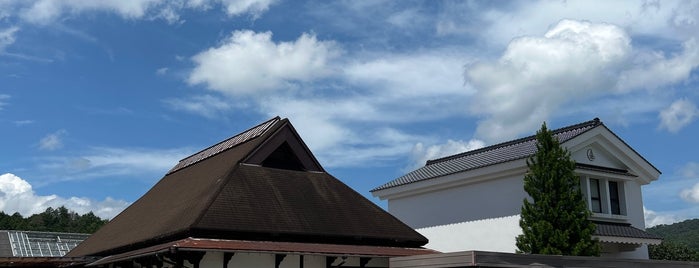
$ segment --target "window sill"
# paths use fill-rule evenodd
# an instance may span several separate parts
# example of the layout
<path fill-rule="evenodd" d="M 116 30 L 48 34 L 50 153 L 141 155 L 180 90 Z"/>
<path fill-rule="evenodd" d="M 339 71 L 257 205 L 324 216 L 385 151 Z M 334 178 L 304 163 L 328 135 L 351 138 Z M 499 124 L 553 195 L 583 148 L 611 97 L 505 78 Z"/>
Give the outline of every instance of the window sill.
<path fill-rule="evenodd" d="M 627 222 L 628 220 L 628 216 L 624 215 L 620 215 L 601 213 L 595 213 L 593 212 L 590 218 L 595 220 L 599 220 L 615 222 Z"/>

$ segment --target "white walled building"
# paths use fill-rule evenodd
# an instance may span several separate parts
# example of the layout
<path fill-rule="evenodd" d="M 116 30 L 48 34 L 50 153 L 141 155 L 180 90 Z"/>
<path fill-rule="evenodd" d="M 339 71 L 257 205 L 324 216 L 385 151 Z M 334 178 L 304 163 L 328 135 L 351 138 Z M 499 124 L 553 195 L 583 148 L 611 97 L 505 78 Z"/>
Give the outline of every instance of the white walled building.
<path fill-rule="evenodd" d="M 526 161 L 536 150 L 536 141 L 534 136 L 523 138 L 463 153 L 429 161 L 422 167 L 372 190 L 373 195 L 388 201 L 389 212 L 428 238 L 430 242 L 426 247 L 445 252 L 472 250 L 507 252 L 516 252 L 515 237 L 520 234 L 519 217 L 523 200 L 527 195 L 523 188 L 523 178 L 527 170 Z M 660 238 L 645 232 L 641 186 L 657 180 L 660 174 L 658 170 L 597 119 L 552 131 L 577 163 L 576 173 L 580 175 L 581 188 L 593 215 L 590 220 L 597 224 L 596 236 L 602 243 L 602 255 L 610 257 L 648 259 L 647 244 L 660 244 Z"/>

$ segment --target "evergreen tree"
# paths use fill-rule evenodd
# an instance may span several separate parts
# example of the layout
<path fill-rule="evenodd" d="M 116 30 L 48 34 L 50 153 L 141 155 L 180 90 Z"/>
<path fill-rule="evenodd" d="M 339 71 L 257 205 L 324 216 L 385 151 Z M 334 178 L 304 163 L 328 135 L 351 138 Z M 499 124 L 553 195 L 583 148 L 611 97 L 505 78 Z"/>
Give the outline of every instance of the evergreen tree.
<path fill-rule="evenodd" d="M 544 123 L 536 135 L 536 146 L 537 150 L 534 155 L 527 160 L 528 171 L 524 179 L 524 189 L 532 200 L 525 198 L 523 202 L 520 224 L 523 234 L 516 237 L 516 244 L 520 252 L 534 254 L 593 256 L 599 255 L 600 248 L 598 241 L 591 238 L 596 227 L 588 218 L 591 213 L 588 209 L 581 192 L 579 184 L 579 178 L 574 174 L 575 162 L 570 159 L 570 153 L 560 145 L 558 141 L 548 129 Z"/>

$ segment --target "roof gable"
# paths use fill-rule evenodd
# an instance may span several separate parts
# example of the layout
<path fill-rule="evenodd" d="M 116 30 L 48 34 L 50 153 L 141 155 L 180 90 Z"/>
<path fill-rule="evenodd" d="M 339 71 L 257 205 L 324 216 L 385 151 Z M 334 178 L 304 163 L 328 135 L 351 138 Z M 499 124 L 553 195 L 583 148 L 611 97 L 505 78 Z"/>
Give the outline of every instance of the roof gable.
<path fill-rule="evenodd" d="M 562 144 L 567 147 L 576 162 L 580 164 L 584 164 L 616 169 L 625 170 L 630 174 L 635 175 L 638 182 L 642 184 L 647 184 L 652 181 L 657 180 L 661 173 L 660 171 L 619 137 L 605 126 L 601 125 L 599 128 L 593 129 Z"/>
<path fill-rule="evenodd" d="M 188 237 L 198 237 L 260 240 L 269 239 L 281 239 L 285 241 L 305 241 L 330 242 L 340 244 L 359 244 L 363 243 L 381 245 L 418 246 L 426 244 L 426 239 L 324 171 L 287 119 L 276 117 L 182 160 L 144 195 L 69 253 L 69 256 L 104 256 Z"/>

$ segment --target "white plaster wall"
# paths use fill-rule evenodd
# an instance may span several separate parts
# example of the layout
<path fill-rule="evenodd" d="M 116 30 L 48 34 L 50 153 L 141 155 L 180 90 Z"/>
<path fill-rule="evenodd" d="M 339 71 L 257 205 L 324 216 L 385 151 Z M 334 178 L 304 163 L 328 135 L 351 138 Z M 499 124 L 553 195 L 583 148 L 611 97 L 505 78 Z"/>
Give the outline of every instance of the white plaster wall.
<path fill-rule="evenodd" d="M 595 143 L 590 145 L 586 146 L 579 150 L 571 153 L 571 158 L 577 162 L 577 163 L 593 165 L 606 167 L 622 169 L 629 169 L 623 163 L 610 154 L 598 144 Z M 592 150 L 594 156 L 593 160 L 588 159 L 587 153 L 588 149 Z"/>
<path fill-rule="evenodd" d="M 527 195 L 523 188 L 523 173 L 522 175 L 484 181 L 417 195 L 391 199 L 387 202 L 389 212 L 405 223 L 413 228 L 419 228 L 484 219 L 503 217 L 519 214 L 524 199 Z"/>
<path fill-rule="evenodd" d="M 519 223 L 520 215 L 514 215 L 507 217 L 480 220 L 432 227 L 417 229 L 417 231 L 429 239 L 429 243 L 425 247 L 446 253 L 472 250 L 483 251 L 515 253 L 516 249 L 516 237 L 522 233 Z"/>

